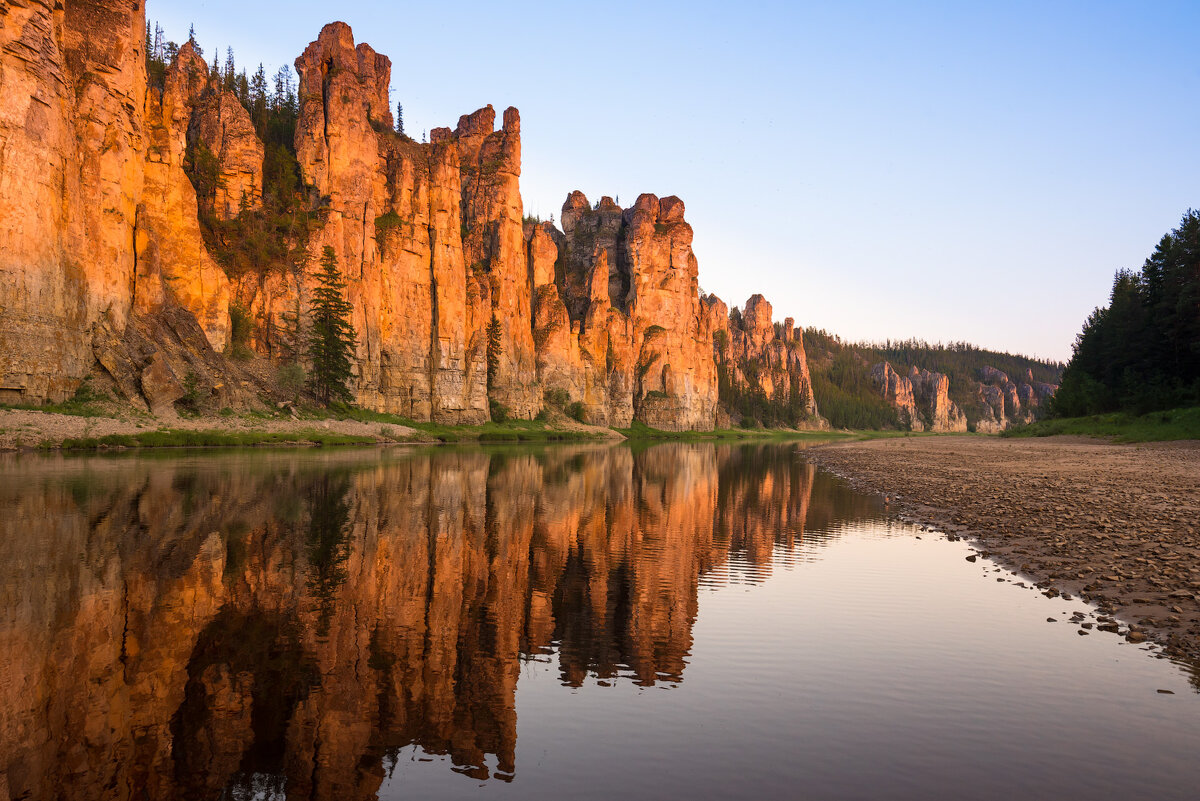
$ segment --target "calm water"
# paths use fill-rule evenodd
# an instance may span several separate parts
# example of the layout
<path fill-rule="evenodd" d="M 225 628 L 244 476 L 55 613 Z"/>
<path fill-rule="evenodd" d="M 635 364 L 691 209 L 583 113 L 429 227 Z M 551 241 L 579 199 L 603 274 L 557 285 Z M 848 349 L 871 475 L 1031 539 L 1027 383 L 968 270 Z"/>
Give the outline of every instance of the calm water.
<path fill-rule="evenodd" d="M 967 562 L 968 546 L 889 521 L 877 503 L 816 470 L 791 445 L 670 445 L 641 449 L 619 446 L 533 450 L 248 452 L 165 457 L 61 459 L 22 456 L 0 460 L 0 798 L 135 799 L 614 798 L 1195 798 L 1200 784 L 1200 701 L 1191 672 L 1110 634 L 1079 635 L 1068 619 L 1082 604 L 1044 597 L 986 561 Z"/>

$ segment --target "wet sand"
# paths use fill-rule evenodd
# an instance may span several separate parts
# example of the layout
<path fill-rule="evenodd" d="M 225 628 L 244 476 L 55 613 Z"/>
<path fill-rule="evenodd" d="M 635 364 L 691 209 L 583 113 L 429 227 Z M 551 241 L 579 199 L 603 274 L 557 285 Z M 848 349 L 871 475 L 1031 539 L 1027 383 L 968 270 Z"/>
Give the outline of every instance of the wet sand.
<path fill-rule="evenodd" d="M 1075 595 L 1096 605 L 1101 612 L 1098 629 L 1117 631 L 1136 643 L 1146 636 L 1161 643 L 1168 655 L 1200 660 L 1200 441 L 1125 445 L 1084 438 L 1006 439 L 978 436 L 904 438 L 833 444 L 809 449 L 810 458 L 864 490 L 880 493 L 898 516 L 976 541 L 982 552 L 1031 579 L 1048 594 Z"/>

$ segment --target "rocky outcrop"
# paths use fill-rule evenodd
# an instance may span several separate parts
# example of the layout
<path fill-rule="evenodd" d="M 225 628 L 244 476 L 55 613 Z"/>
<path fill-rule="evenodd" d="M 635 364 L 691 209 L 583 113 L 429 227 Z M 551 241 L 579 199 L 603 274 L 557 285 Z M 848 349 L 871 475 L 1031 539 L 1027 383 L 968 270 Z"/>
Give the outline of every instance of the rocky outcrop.
<path fill-rule="evenodd" d="M 538 357 L 539 377 L 547 388 L 563 390 L 584 406 L 588 422 L 624 427 L 636 419 L 654 427 L 676 430 L 714 427 L 717 401 L 716 372 L 711 353 L 711 317 L 698 292 L 698 263 L 691 249 L 692 230 L 684 218 L 684 204 L 677 198 L 644 194 L 626 211 L 606 196 L 593 207 L 581 192 L 573 192 L 562 206 L 562 234 L 547 226 L 532 226 L 528 232 L 528 262 L 534 288 L 534 339 L 554 353 Z"/>
<path fill-rule="evenodd" d="M 192 358 L 203 363 L 202 350 L 223 349 L 228 333 L 228 282 L 222 270 L 209 258 L 200 235 L 195 195 L 182 167 L 192 110 L 207 85 L 207 67 L 186 44 L 169 73 L 164 91 L 146 89 L 144 8 L 139 2 L 32 2 L 6 7 L 0 35 L 0 70 L 5 75 L 0 117 L 0 354 L 0 390 L 8 399 L 64 399 L 93 369 L 105 374 L 123 395 L 162 406 L 174 391 L 167 370 L 174 343 L 141 342 L 134 357 L 115 359 L 112 343 L 142 337 L 141 330 L 166 330 L 157 321 L 174 319 L 173 310 L 184 310 L 199 320 L 204 336 Z M 229 384 L 223 367 L 207 389 Z M 110 363 L 122 375 L 108 373 Z"/>
<path fill-rule="evenodd" d="M 887 361 L 872 366 L 870 379 L 881 397 L 895 409 L 898 423 L 901 428 L 917 431 L 924 431 L 924 425 L 918 409 L 911 381 L 907 376 L 897 373 Z"/>
<path fill-rule="evenodd" d="M 913 366 L 910 370 L 909 379 L 913 388 L 914 398 L 921 410 L 921 415 L 931 431 L 942 432 L 967 432 L 968 422 L 965 414 L 949 397 L 950 381 L 948 376 Z"/>
<path fill-rule="evenodd" d="M 743 310 L 738 310 L 732 317 L 725 313 L 725 304 L 715 298 L 709 298 L 714 330 L 714 357 L 722 371 L 733 413 L 742 417 L 751 412 L 768 416 L 767 424 L 820 429 L 828 424 L 819 415 L 812 386 L 802 334 L 792 317 L 776 324 L 771 304 L 761 295 L 755 294 L 748 299 Z"/>
<path fill-rule="evenodd" d="M 228 91 L 214 92 L 205 104 L 196 110 L 189 129 L 189 138 L 202 142 L 216 158 L 219 169 L 217 186 L 208 211 L 221 219 L 232 219 L 243 211 L 260 208 L 262 204 L 264 145 L 258 137 L 248 113 L 234 94 Z"/>
<path fill-rule="evenodd" d="M 897 421 L 901 428 L 917 431 L 954 432 L 964 432 L 968 430 L 967 417 L 949 397 L 950 381 L 946 375 L 912 366 L 907 376 L 896 373 L 889 362 L 881 362 L 872 368 L 871 379 L 878 392 L 896 411 Z"/>
<path fill-rule="evenodd" d="M 196 192 L 183 169 L 192 123 L 213 100 L 207 65 L 190 42 L 183 45 L 167 73 L 164 90 L 150 89 L 146 94 L 145 115 L 147 138 L 144 187 L 138 208 L 136 306 L 143 312 L 155 312 L 167 304 L 180 306 L 195 315 L 215 350 L 223 350 L 228 340 L 230 288 L 226 274 L 209 255 L 200 232 Z M 259 171 L 261 184 L 261 148 L 259 144 Z"/>
<path fill-rule="evenodd" d="M 1007 374 L 991 366 L 980 368 L 979 382 L 976 388 L 974 413 L 977 417 L 976 430 L 986 433 L 996 433 L 1015 425 L 1027 424 L 1040 418 L 1046 403 L 1058 389 L 1057 385 L 1034 380 L 1032 370 L 1028 369 L 1020 382 L 1012 381 Z"/>

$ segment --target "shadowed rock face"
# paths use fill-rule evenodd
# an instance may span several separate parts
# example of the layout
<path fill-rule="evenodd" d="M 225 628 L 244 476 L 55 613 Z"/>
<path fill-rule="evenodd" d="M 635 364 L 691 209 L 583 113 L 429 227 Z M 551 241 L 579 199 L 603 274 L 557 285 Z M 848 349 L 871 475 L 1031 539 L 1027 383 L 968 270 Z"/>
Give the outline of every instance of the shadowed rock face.
<path fill-rule="evenodd" d="M 13 797 L 101 799 L 205 797 L 264 778 L 286 783 L 289 796 L 323 799 L 373 798 L 384 776 L 383 761 L 410 744 L 449 757 L 457 769 L 475 778 L 510 778 L 515 770 L 515 693 L 523 655 L 555 653 L 562 683 L 575 687 L 590 676 L 649 684 L 684 681 L 700 576 L 736 554 L 766 568 L 774 544 L 803 536 L 807 520 L 819 525 L 833 514 L 828 489 L 813 501 L 814 468 L 770 449 L 668 445 L 635 454 L 626 448 L 560 449 L 533 453 L 277 454 L 180 461 L 48 460 L 1 484 L 0 569 L 0 785 Z"/>
<path fill-rule="evenodd" d="M 980 418 L 976 430 L 988 433 L 996 433 L 1012 426 L 1032 422 L 1041 416 L 1044 405 L 1058 389 L 1057 385 L 1034 381 L 1032 371 L 1028 369 L 1020 382 L 1013 382 L 1007 374 L 993 367 L 985 367 L 980 370 L 980 381 L 977 388 L 976 407 Z"/>
<path fill-rule="evenodd" d="M 912 366 L 907 376 L 900 375 L 885 361 L 872 367 L 872 381 L 883 398 L 895 408 L 900 425 L 914 431 L 963 432 L 968 430 L 966 416 L 949 397 L 950 381 L 946 375 Z"/>

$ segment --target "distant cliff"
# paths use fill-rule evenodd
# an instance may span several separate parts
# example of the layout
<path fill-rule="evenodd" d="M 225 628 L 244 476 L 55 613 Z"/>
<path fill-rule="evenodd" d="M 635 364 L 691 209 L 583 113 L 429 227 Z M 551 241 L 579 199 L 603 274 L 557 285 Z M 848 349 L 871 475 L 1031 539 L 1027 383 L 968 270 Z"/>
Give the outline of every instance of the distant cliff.
<path fill-rule="evenodd" d="M 88 377 L 133 403 L 164 411 L 185 395 L 211 408 L 279 400 L 268 365 L 294 360 L 302 349 L 315 263 L 331 247 L 346 281 L 358 342 L 351 390 L 361 406 L 421 420 L 475 424 L 500 416 L 532 418 L 554 397 L 594 424 L 623 427 L 637 421 L 663 429 L 706 429 L 734 423 L 820 427 L 825 425 L 802 337 L 791 319 L 776 323 L 769 303 L 756 294 L 741 312 L 699 291 L 697 262 L 682 200 L 643 193 L 629 209 L 573 191 L 563 204 L 559 226 L 525 217 L 520 191 L 521 127 L 518 110 L 480 109 L 418 143 L 396 128 L 388 96 L 393 65 L 339 22 L 328 25 L 294 62 L 299 83 L 277 125 L 235 77 L 209 68 L 194 41 L 172 49 L 168 60 L 147 52 L 145 8 L 142 2 L 33 0 L 9 7 L 0 35 L 3 109 L 0 127 L 0 402 L 65 399 Z M 956 429 L 962 423 L 939 374 L 918 372 L 905 377 L 923 411 L 903 406 L 901 425 Z M 1002 385 L 1003 404 L 983 392 L 978 409 L 1016 409 Z M 1042 394 L 1013 395 L 1025 410 Z"/>

